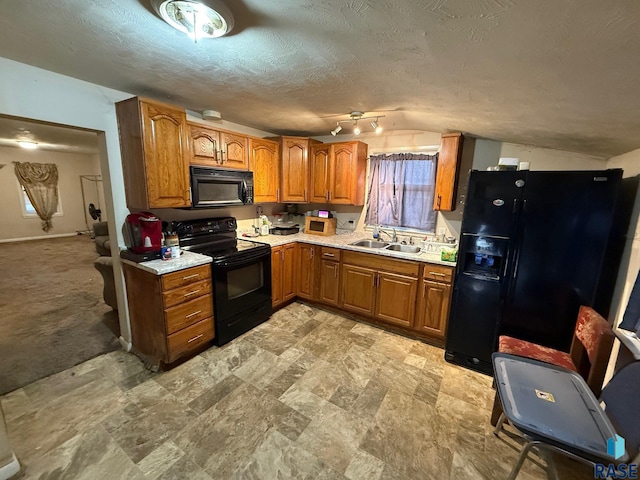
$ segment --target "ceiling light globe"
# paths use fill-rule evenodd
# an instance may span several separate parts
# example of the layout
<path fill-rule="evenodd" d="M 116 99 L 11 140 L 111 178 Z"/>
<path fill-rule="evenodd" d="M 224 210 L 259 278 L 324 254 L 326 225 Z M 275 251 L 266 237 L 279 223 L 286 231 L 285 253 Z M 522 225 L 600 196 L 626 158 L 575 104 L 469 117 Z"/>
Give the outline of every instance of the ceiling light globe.
<path fill-rule="evenodd" d="M 233 16 L 226 6 L 217 0 L 151 0 L 152 5 L 159 16 L 166 22 L 174 28 L 185 33 L 193 39 L 222 37 L 233 29 Z"/>
<path fill-rule="evenodd" d="M 33 150 L 38 148 L 38 143 L 31 141 L 17 141 L 18 145 L 23 148 Z"/>
<path fill-rule="evenodd" d="M 375 133 L 379 135 L 380 134 L 383 132 L 383 127 L 379 125 L 375 128 Z"/>
<path fill-rule="evenodd" d="M 355 126 L 353 131 L 354 135 L 360 135 L 361 131 L 361 130 L 357 125 Z"/>

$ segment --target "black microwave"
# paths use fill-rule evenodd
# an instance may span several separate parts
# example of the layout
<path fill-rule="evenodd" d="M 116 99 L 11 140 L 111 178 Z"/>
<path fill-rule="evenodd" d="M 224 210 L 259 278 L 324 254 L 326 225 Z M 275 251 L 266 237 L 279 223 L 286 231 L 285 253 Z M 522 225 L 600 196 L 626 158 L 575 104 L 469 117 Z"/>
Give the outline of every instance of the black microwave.
<path fill-rule="evenodd" d="M 208 167 L 190 166 L 190 177 L 192 208 L 207 208 L 253 204 L 253 172 L 228 170 Z"/>

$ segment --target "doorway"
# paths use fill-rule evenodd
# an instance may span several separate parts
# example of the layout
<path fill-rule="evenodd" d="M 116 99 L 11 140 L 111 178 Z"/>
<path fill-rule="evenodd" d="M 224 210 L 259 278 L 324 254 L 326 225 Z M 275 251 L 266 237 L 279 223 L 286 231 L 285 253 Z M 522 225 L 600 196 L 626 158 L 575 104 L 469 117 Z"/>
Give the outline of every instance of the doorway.
<path fill-rule="evenodd" d="M 0 305 L 4 314 L 0 323 L 0 349 L 2 356 L 0 367 L 0 396 L 41 378 L 57 373 L 100 354 L 119 349 L 118 313 L 103 299 L 103 277 L 93 264 L 99 258 L 93 233 L 94 225 L 100 222 L 106 228 L 102 182 L 97 132 L 0 115 L 0 197 L 3 207 L 0 211 L 0 288 Z M 28 163 L 53 163 L 57 167 L 59 206 L 52 219 L 53 228 L 47 232 L 42 230 L 42 222 L 29 205 L 29 200 L 15 175 L 13 162 Z M 17 144 L 18 139 L 36 144 L 36 148 L 24 149 Z"/>

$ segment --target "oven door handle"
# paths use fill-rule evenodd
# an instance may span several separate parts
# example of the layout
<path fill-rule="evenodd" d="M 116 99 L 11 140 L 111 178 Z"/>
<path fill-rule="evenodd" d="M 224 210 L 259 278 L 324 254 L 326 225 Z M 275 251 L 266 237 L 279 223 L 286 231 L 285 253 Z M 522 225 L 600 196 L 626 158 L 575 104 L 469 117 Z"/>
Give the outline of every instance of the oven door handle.
<path fill-rule="evenodd" d="M 214 261 L 213 264 L 214 267 L 222 267 L 226 268 L 233 267 L 239 267 L 247 265 L 254 263 L 258 260 L 268 259 L 270 256 L 270 250 L 268 251 L 263 251 L 254 253 L 250 255 L 244 255 L 240 258 L 233 258 L 235 257 L 221 259 Z"/>

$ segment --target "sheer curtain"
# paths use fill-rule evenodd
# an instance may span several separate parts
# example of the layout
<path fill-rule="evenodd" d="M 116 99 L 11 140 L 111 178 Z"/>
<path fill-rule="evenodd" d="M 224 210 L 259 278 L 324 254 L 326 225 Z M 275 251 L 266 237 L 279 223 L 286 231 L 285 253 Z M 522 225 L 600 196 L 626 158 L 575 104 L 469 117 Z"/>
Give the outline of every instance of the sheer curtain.
<path fill-rule="evenodd" d="M 39 217 L 42 221 L 42 229 L 46 232 L 53 228 L 52 221 L 53 214 L 57 211 L 58 201 L 58 170 L 55 164 L 24 163 L 14 162 L 15 166 L 15 173 L 20 183 L 24 188 L 29 199 Z"/>
<path fill-rule="evenodd" d="M 366 224 L 414 228 L 426 231 L 434 231 L 436 215 L 433 209 L 437 155 L 409 154 L 392 154 L 370 156 L 370 174 L 369 179 L 367 212 L 365 220 Z"/>

